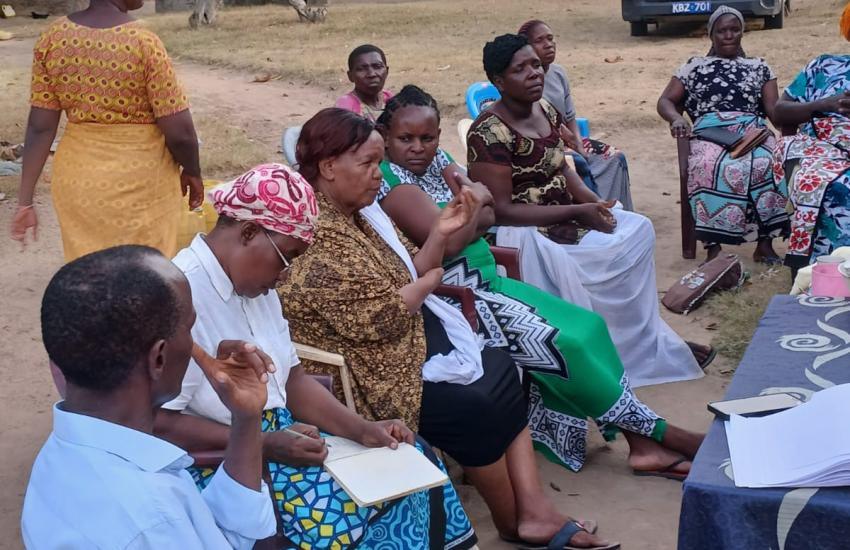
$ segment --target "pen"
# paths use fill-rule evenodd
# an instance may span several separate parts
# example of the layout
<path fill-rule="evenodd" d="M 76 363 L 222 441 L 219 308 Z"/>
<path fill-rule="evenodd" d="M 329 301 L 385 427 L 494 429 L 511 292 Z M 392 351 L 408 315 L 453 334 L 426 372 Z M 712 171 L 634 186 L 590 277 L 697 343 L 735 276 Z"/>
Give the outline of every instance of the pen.
<path fill-rule="evenodd" d="M 284 428 L 283 432 L 284 431 L 289 434 L 299 438 L 311 439 L 311 440 L 315 438 L 313 438 L 304 434 L 295 431 L 288 428 Z M 329 444 L 321 438 L 320 437 L 330 449 L 331 445 Z"/>

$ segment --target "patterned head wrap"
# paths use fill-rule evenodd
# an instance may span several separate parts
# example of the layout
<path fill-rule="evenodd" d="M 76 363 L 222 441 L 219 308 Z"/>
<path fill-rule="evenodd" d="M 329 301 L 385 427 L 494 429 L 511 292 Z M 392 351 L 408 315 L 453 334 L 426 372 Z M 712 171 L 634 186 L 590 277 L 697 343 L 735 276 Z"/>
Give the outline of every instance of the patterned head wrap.
<path fill-rule="evenodd" d="M 850 41 L 850 2 L 845 7 L 842 13 L 840 20 L 840 31 L 842 35 L 846 40 Z"/>
<path fill-rule="evenodd" d="M 721 5 L 713 12 L 709 19 L 707 27 L 709 36 L 712 34 L 714 25 L 721 16 L 730 14 L 736 17 L 739 21 L 743 30 L 745 24 L 743 15 L 739 10 L 725 5 Z"/>
<path fill-rule="evenodd" d="M 257 166 L 232 181 L 220 184 L 209 191 L 209 197 L 217 213 L 239 221 L 251 221 L 268 230 L 299 239 L 309 244 L 313 241 L 318 215 L 318 209 L 314 192 L 310 185 L 302 176 L 285 165 L 272 163 Z"/>

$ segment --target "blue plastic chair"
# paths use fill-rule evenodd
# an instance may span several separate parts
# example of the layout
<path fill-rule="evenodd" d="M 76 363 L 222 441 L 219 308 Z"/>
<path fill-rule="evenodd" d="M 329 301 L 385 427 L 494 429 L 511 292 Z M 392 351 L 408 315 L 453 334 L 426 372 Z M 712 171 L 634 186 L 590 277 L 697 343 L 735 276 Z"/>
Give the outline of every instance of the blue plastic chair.
<path fill-rule="evenodd" d="M 500 93 L 490 82 L 475 82 L 467 88 L 466 97 L 466 103 L 468 112 L 473 119 L 477 118 L 480 113 L 487 108 L 489 104 L 500 99 Z"/>
<path fill-rule="evenodd" d="M 468 112 L 471 118 L 475 119 L 490 104 L 500 99 L 500 92 L 489 82 L 475 82 L 469 86 L 466 92 L 466 104 Z M 579 128 L 581 137 L 586 138 L 590 136 L 589 120 L 585 118 L 577 117 L 576 121 Z"/>

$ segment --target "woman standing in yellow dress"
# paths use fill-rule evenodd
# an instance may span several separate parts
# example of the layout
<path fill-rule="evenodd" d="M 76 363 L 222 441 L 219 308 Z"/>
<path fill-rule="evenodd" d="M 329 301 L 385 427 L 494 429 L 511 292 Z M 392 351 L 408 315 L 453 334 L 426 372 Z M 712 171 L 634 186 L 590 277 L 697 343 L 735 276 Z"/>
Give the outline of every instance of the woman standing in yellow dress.
<path fill-rule="evenodd" d="M 63 110 L 68 122 L 55 157 L 52 178 L 52 196 L 60 226 L 66 262 L 99 249 L 121 244 L 144 244 L 157 248 L 169 258 L 176 253 L 181 194 L 190 193 L 190 208 L 197 208 L 204 200 L 198 153 L 198 143 L 188 103 L 161 40 L 126 13 L 141 7 L 145 0 L 92 0 L 87 9 L 57 20 L 41 35 L 34 48 L 31 101 L 17 211 L 12 223 L 12 238 L 24 242 L 30 228 L 35 239 L 38 222 L 33 205 L 34 190 L 56 134 Z"/>

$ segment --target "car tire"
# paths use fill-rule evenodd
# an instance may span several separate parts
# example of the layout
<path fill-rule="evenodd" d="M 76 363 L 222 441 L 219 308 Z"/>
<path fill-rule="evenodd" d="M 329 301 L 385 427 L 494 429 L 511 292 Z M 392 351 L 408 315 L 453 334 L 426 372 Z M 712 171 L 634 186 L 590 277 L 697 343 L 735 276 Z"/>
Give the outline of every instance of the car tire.
<path fill-rule="evenodd" d="M 780 10 L 777 15 L 765 17 L 765 22 L 764 29 L 782 29 L 784 25 L 784 5 Z"/>
<path fill-rule="evenodd" d="M 648 36 L 648 24 L 645 22 L 630 22 L 630 31 L 631 36 Z"/>

